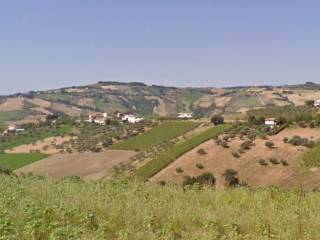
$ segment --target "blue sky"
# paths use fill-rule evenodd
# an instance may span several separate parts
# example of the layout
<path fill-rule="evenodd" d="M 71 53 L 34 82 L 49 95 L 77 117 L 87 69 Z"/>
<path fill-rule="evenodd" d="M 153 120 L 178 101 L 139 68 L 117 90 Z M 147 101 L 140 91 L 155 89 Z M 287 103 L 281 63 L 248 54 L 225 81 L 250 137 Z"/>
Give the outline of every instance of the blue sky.
<path fill-rule="evenodd" d="M 262 84 L 288 84 L 309 81 L 320 82 L 320 1 L 271 0 L 267 1 L 232 0 L 144 0 L 127 1 L 117 0 L 112 1 L 104 0 L 34 0 L 22 1 L 0 1 L 0 94 L 40 89 L 46 89 L 93 83 L 99 81 L 140 81 L 150 84 L 181 86 L 222 86 Z"/>

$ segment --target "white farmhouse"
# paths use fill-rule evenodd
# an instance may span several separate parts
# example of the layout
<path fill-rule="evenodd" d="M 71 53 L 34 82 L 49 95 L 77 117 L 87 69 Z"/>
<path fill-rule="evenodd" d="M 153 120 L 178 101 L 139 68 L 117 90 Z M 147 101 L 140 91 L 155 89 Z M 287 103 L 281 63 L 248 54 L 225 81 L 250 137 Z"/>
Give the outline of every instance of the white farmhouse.
<path fill-rule="evenodd" d="M 183 119 L 191 119 L 193 117 L 192 113 L 178 113 L 178 118 Z"/>
<path fill-rule="evenodd" d="M 320 99 L 318 99 L 314 101 L 314 107 L 320 107 Z"/>
<path fill-rule="evenodd" d="M 139 118 L 134 115 L 130 114 L 128 115 L 124 115 L 124 117 L 122 117 L 122 121 L 127 121 L 129 123 L 133 124 L 138 123 L 144 120 L 143 118 Z"/>
<path fill-rule="evenodd" d="M 265 121 L 265 125 L 270 127 L 271 128 L 275 127 L 277 124 L 277 122 L 275 118 L 266 118 Z"/>

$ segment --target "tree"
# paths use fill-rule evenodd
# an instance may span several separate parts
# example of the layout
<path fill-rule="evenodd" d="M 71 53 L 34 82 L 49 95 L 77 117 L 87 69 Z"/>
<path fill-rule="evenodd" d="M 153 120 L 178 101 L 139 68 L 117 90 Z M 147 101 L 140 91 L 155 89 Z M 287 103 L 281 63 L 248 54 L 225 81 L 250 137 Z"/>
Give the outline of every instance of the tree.
<path fill-rule="evenodd" d="M 238 186 L 239 184 L 239 180 L 237 176 L 238 173 L 235 170 L 231 169 L 227 169 L 223 175 L 225 177 L 226 185 L 230 187 Z"/>
<path fill-rule="evenodd" d="M 224 118 L 222 116 L 218 115 L 213 115 L 211 119 L 211 122 L 216 125 L 223 124 L 224 122 Z"/>
<path fill-rule="evenodd" d="M 314 100 L 306 100 L 305 103 L 305 105 L 310 107 L 314 106 Z"/>
<path fill-rule="evenodd" d="M 265 141 L 265 146 L 269 148 L 273 148 L 274 147 L 274 143 L 271 141 L 267 141 L 266 143 Z"/>

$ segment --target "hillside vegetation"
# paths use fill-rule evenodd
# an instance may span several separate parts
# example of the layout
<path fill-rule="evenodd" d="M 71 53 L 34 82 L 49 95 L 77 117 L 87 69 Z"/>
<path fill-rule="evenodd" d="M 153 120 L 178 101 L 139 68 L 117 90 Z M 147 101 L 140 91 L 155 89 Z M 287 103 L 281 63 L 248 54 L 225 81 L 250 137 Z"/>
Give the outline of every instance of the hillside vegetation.
<path fill-rule="evenodd" d="M 153 159 L 137 170 L 136 176 L 144 180 L 148 179 L 177 159 L 178 157 L 196 147 L 207 140 L 218 135 L 222 133 L 226 130 L 231 127 L 231 125 L 225 124 L 214 127 L 210 128 L 210 129 L 182 142 L 175 145 L 170 148 L 162 153 L 158 155 Z"/>
<path fill-rule="evenodd" d="M 143 150 L 148 148 L 159 143 L 175 138 L 191 130 L 199 125 L 199 123 L 188 121 L 168 121 L 164 122 L 148 131 L 139 135 L 135 136 L 111 146 L 111 149 L 136 150 Z"/>
<path fill-rule="evenodd" d="M 272 189 L 262 189 L 254 191 L 243 188 L 230 189 L 218 191 L 210 189 L 188 188 L 183 191 L 180 187 L 169 186 L 161 187 L 151 187 L 142 183 L 122 181 L 79 182 L 74 180 L 55 182 L 44 179 L 32 178 L 18 179 L 14 177 L 0 176 L 0 233 L 1 239 L 117 239 L 121 240 L 170 239 L 186 239 L 190 240 L 225 239 L 250 240 L 263 239 L 320 239 L 319 221 L 320 195 L 317 191 L 307 192 Z"/>

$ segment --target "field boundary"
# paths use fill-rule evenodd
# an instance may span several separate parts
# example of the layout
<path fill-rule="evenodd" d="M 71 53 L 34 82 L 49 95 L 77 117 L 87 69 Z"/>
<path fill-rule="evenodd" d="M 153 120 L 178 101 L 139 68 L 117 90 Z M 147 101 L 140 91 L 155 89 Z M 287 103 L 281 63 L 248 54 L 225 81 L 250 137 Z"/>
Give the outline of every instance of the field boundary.
<path fill-rule="evenodd" d="M 155 158 L 150 161 L 144 165 L 136 171 L 135 176 L 142 180 L 146 181 L 166 167 L 171 163 L 175 161 L 180 156 L 198 146 L 211 138 L 218 135 L 222 133 L 233 126 L 230 124 L 224 124 L 212 128 L 196 136 L 181 143 L 178 143 L 168 150 L 160 154 Z"/>

